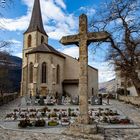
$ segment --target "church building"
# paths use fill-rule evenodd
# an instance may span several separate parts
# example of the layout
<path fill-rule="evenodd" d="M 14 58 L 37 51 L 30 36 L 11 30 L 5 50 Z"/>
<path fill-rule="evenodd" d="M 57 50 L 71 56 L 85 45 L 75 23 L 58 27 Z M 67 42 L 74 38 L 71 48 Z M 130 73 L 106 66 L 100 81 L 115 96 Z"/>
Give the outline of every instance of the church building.
<path fill-rule="evenodd" d="M 21 91 L 21 95 L 27 95 L 31 94 L 34 96 L 38 94 L 42 95 L 43 96 L 51 95 L 56 96 L 69 95 L 67 96 L 73 97 L 78 96 L 79 74 L 79 61 L 76 59 L 72 57 L 62 53 L 56 50 L 55 47 L 48 44 L 48 38 L 49 38 L 45 30 L 44 30 L 41 12 L 40 4 L 40 0 L 35 0 L 34 3 L 31 20 L 28 29 L 25 31 L 24 36 L 23 57 L 22 72 Z M 88 66 L 88 95 L 91 96 L 94 94 L 97 94 L 98 90 L 98 70 L 90 66 Z"/>

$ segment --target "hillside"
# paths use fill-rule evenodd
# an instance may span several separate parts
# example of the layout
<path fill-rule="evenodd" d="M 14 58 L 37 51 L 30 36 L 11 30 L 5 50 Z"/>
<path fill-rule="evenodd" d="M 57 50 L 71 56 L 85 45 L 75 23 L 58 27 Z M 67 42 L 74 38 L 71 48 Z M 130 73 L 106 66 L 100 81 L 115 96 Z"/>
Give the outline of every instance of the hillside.
<path fill-rule="evenodd" d="M 116 91 L 116 81 L 117 80 L 113 79 L 112 80 L 105 82 L 99 84 L 99 92 L 102 93 L 112 93 Z"/>
<path fill-rule="evenodd" d="M 21 74 L 22 59 L 18 57 L 14 56 L 13 56 L 6 54 L 6 60 L 5 57 L 1 57 L 0 60 L 0 90 L 2 90 L 4 92 L 15 92 L 20 90 Z"/>

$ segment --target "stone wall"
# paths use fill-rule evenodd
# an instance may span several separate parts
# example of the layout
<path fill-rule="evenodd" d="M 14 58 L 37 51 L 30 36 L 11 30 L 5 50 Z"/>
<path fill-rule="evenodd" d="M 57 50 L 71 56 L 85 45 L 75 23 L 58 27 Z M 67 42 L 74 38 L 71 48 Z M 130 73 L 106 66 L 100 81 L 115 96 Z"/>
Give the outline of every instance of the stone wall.
<path fill-rule="evenodd" d="M 18 93 L 8 93 L 10 94 L 5 94 L 2 96 L 0 96 L 0 105 L 6 104 L 11 101 L 17 98 L 19 95 Z"/>
<path fill-rule="evenodd" d="M 120 96 L 119 94 L 118 98 L 120 101 L 124 101 L 124 102 L 132 104 L 138 106 L 140 106 L 140 97 L 136 96 Z"/>

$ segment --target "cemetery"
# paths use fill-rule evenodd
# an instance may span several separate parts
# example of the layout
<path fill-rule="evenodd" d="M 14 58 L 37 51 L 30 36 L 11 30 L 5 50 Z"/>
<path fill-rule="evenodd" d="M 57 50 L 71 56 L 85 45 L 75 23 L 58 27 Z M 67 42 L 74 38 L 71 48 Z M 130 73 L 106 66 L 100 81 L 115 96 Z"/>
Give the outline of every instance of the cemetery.
<path fill-rule="evenodd" d="M 63 13 L 67 8 L 63 0 L 48 1 L 34 0 L 33 9 L 32 7 L 28 8 L 28 13 L 32 8 L 31 19 L 29 25 L 24 33 L 22 56 L 23 56 L 21 67 L 22 75 L 21 73 L 20 93 L 6 94 L 4 95 L 1 89 L 0 104 L 0 140 L 14 140 L 10 138 L 29 140 L 43 140 L 47 139 L 54 140 L 58 139 L 69 140 L 119 140 L 125 136 L 125 139 L 137 139 L 140 131 L 140 104 L 139 97 L 140 87 L 138 83 L 139 81 L 139 56 L 133 56 L 134 52 L 140 50 L 136 48 L 140 43 L 138 39 L 134 43 L 132 38 L 136 36 L 136 34 L 131 36 L 131 30 L 127 23 L 121 14 L 122 10 L 126 11 L 123 1 L 119 1 L 116 8 L 114 1 L 110 4 L 111 12 L 114 7 L 115 13 L 109 13 L 111 16 L 102 23 L 95 18 L 95 24 L 90 25 L 88 19 L 91 18 L 88 12 L 86 12 L 85 7 L 80 7 L 77 11 L 84 10 L 77 14 L 79 18 L 75 23 L 77 16 L 73 17 L 76 13 Z M 96 63 L 92 62 L 92 66 L 89 65 L 92 56 L 89 56 L 90 46 L 92 43 L 96 44 L 95 49 L 96 51 L 96 46 L 102 46 L 102 43 L 110 44 L 111 49 L 104 46 L 108 54 L 109 63 L 113 63 L 114 70 L 121 78 L 117 79 L 115 93 L 111 94 L 113 92 L 105 92 L 105 98 L 103 98 L 103 93 L 99 93 L 99 84 L 98 75 L 103 74 L 93 67 Z M 56 20 L 53 13 L 50 17 L 43 13 L 41 13 L 41 2 L 47 2 L 57 8 L 52 12 L 63 12 L 57 16 L 63 18 L 63 22 L 58 23 L 60 19 Z M 121 40 L 117 38 L 116 42 L 112 32 L 108 30 L 109 26 L 114 26 L 118 24 L 110 25 L 114 19 L 117 20 L 122 20 L 123 25 L 120 29 L 118 36 L 122 33 L 125 37 Z M 69 55 L 62 49 L 62 45 L 73 45 L 78 48 L 78 58 L 75 58 Z M 131 83 L 135 88 L 135 92 L 137 92 L 137 96 L 128 96 L 127 92 L 128 84 L 132 89 Z M 119 89 L 119 81 L 121 85 L 123 85 L 124 94 L 118 94 L 117 90 Z M 60 29 L 58 35 L 53 33 L 59 27 L 65 25 L 64 30 Z M 59 44 L 53 41 L 58 39 L 51 38 L 59 35 Z M 128 2 L 128 14 L 130 9 L 132 9 L 131 4 L 133 4 Z M 57 46 L 52 47 L 49 43 L 51 42 Z M 98 64 L 103 61 L 102 59 L 98 58 Z M 66 26 L 72 29 L 67 32 Z M 42 16 L 44 19 L 45 15 L 48 19 L 43 21 Z M 45 27 L 49 28 L 46 34 Z M 14 66 L 14 64 L 5 64 L 10 66 Z M 124 74 L 125 81 L 121 81 L 123 77 Z M 89 29 L 88 24 L 94 29 Z M 105 57 L 105 55 L 101 53 L 101 57 Z M 125 18 L 129 20 L 130 17 L 126 16 Z M 113 28 L 117 30 L 118 25 Z M 19 42 L 13 39 L 16 43 L 20 44 Z M 128 51 L 125 56 L 123 52 Z M 7 62 L 4 60 L 1 65 Z M 117 43 L 118 39 L 122 42 Z M 0 88 L 4 87 L 1 83 Z M 46 25 L 46 20 L 48 23 L 48 27 Z M 121 31 L 124 27 L 124 33 Z M 132 57 L 128 58 L 131 53 Z M 55 19 L 51 20 L 51 16 Z M 97 23 L 99 27 L 95 27 Z M 119 4 L 123 4 L 120 7 Z M 72 25 L 76 27 L 71 27 Z"/>
<path fill-rule="evenodd" d="M 55 128 L 59 129 L 60 128 L 65 129 L 76 121 L 80 113 L 78 105 L 74 105 L 70 103 L 70 102 L 65 105 L 61 103 L 61 105 L 53 104 L 49 105 L 45 104 L 44 105 L 36 104 L 31 100 L 35 100 L 34 99 L 30 100 L 31 104 L 28 104 L 29 100 L 28 99 L 26 105 L 21 104 L 21 106 L 20 107 L 12 108 L 11 112 L 7 113 L 3 119 L 0 124 L 7 128 L 14 129 L 27 129 L 27 128 L 31 130 L 44 129 L 48 129 Z M 104 102 L 102 103 L 104 104 L 97 104 L 97 96 L 96 98 L 94 97 L 93 103 L 89 104 L 88 117 L 89 115 L 90 125 L 98 124 L 97 125 L 97 126 L 118 128 L 119 126 L 122 127 L 122 126 L 127 127 L 136 127 L 136 126 L 132 120 L 126 116 L 120 111 Z M 22 97 L 21 101 L 23 102 L 24 99 Z M 45 98 L 43 101 L 44 102 Z"/>

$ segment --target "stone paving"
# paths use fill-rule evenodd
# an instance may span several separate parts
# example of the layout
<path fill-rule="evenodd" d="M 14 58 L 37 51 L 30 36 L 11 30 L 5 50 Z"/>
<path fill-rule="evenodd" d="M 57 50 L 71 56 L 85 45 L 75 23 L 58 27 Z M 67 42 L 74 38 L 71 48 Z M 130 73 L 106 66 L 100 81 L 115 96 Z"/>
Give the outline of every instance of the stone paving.
<path fill-rule="evenodd" d="M 60 134 L 62 130 L 61 129 L 59 133 L 59 129 L 56 130 L 54 127 L 52 130 L 53 131 L 49 131 L 45 132 L 45 130 L 41 131 L 42 130 L 36 130 L 39 132 L 34 132 L 26 130 L 27 131 L 17 130 L 7 130 L 0 128 L 0 140 L 85 140 L 88 138 L 84 138 L 68 136 L 61 134 Z M 130 128 L 132 129 L 105 129 L 104 134 L 104 139 L 107 140 L 140 140 L 140 129 L 136 129 Z M 111 106 L 118 109 L 119 110 L 134 121 L 134 123 L 138 124 L 140 127 L 140 109 L 133 106 L 129 104 L 125 104 L 125 103 L 113 100 L 111 100 Z M 5 114 L 10 112 L 16 107 L 20 107 L 20 99 L 15 100 L 5 105 L 0 107 L 0 119 L 3 119 L 5 116 Z M 57 135 L 56 133 L 57 131 Z"/>

